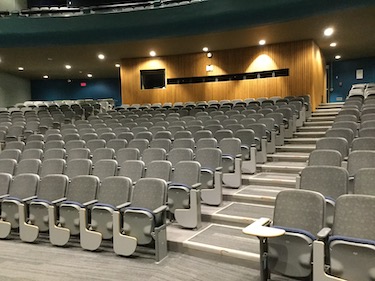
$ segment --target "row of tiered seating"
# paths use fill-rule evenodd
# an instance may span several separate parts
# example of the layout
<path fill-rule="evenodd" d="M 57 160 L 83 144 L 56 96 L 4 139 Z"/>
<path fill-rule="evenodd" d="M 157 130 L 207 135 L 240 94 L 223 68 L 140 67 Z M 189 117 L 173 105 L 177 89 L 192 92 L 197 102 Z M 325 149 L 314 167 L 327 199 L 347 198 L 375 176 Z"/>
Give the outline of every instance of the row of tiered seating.
<path fill-rule="evenodd" d="M 375 252 L 375 230 L 372 223 L 375 213 L 375 190 L 373 186 L 373 180 L 375 173 L 375 163 L 374 136 L 363 137 L 360 133 L 371 112 L 373 97 L 369 94 L 365 99 L 363 95 L 350 95 L 335 119 L 331 129 L 326 132 L 326 136 L 317 141 L 316 149 L 310 154 L 307 167 L 303 169 L 297 181 L 297 190 L 281 191 L 276 198 L 273 222 L 273 228 L 263 227 L 270 224 L 270 220 L 262 219 L 244 229 L 245 233 L 258 236 L 261 242 L 261 280 L 268 280 L 271 272 L 297 278 L 307 278 L 315 280 L 373 280 L 375 276 L 374 260 Z"/>

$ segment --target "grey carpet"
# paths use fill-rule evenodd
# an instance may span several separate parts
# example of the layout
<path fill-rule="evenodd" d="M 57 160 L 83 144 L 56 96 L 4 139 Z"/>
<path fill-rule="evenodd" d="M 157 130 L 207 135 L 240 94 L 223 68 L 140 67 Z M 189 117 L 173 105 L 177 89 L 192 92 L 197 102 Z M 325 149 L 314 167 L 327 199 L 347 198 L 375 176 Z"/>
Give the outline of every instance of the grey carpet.
<path fill-rule="evenodd" d="M 189 241 L 209 245 L 226 248 L 234 250 L 256 253 L 259 253 L 259 243 L 257 238 L 242 233 L 242 228 L 231 227 L 227 227 L 219 225 L 212 225 L 197 235 L 187 241 Z"/>
<path fill-rule="evenodd" d="M 250 195 L 263 196 L 275 197 L 276 199 L 276 195 L 281 191 L 286 189 L 287 188 L 277 187 L 264 186 L 250 185 L 252 186 L 248 186 L 237 193 L 238 194 Z"/>
<path fill-rule="evenodd" d="M 216 213 L 217 214 L 227 215 L 234 216 L 245 217 L 257 219 L 257 218 L 264 217 L 272 218 L 273 216 L 273 207 L 269 206 L 241 203 L 233 203 Z"/>

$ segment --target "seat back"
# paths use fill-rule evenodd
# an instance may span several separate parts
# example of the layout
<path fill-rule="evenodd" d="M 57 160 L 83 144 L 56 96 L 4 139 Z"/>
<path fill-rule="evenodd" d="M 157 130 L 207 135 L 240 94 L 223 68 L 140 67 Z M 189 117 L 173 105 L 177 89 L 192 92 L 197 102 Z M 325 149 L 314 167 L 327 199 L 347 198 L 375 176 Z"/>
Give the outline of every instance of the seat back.
<path fill-rule="evenodd" d="M 91 154 L 93 154 L 95 150 L 101 148 L 105 148 L 106 146 L 106 141 L 103 139 L 91 139 L 86 142 L 86 146 L 90 151 Z"/>
<path fill-rule="evenodd" d="M 99 160 L 108 159 L 114 159 L 115 155 L 115 153 L 114 149 L 110 148 L 97 148 L 93 153 L 92 162 L 94 166 Z"/>
<path fill-rule="evenodd" d="M 127 141 L 123 139 L 112 139 L 107 142 L 107 148 L 111 148 L 114 149 L 115 153 L 119 150 L 126 147 L 127 143 Z"/>
<path fill-rule="evenodd" d="M 71 178 L 71 182 L 70 182 L 66 193 L 66 197 L 68 201 L 72 201 L 82 203 L 80 204 L 96 199 L 98 187 L 99 187 L 100 181 L 98 177 L 90 175 L 81 175 Z"/>
<path fill-rule="evenodd" d="M 96 176 L 102 181 L 106 178 L 111 176 L 115 176 L 117 173 L 118 165 L 116 160 L 110 159 L 103 159 L 96 162 L 92 172 L 93 175 Z"/>
<path fill-rule="evenodd" d="M 159 207 L 167 204 L 167 184 L 165 180 L 156 178 L 145 178 L 138 180 L 134 187 L 131 203 L 131 207 L 137 207 L 146 208 L 150 210 L 154 210 Z"/>
<path fill-rule="evenodd" d="M 9 196 L 17 198 L 22 199 L 30 197 L 36 195 L 37 190 L 39 183 L 39 176 L 35 174 L 29 174 L 23 173 L 25 174 L 20 174 L 14 177 L 13 180 L 10 185 L 9 190 Z"/>
<path fill-rule="evenodd" d="M 349 146 L 350 146 L 354 138 L 354 134 L 352 130 L 348 128 L 332 128 L 328 130 L 327 129 L 325 136 L 328 137 L 340 137 L 345 138 L 348 142 Z"/>
<path fill-rule="evenodd" d="M 342 161 L 341 153 L 335 150 L 323 149 L 316 149 L 310 153 L 308 161 L 308 166 L 319 166 L 323 165 L 328 166 L 334 166 L 341 167 Z"/>
<path fill-rule="evenodd" d="M 21 155 L 21 160 L 28 159 L 42 159 L 43 155 L 43 150 L 41 149 L 27 149 L 23 151 Z"/>
<path fill-rule="evenodd" d="M 39 174 L 39 172 L 41 164 L 41 160 L 37 159 L 26 159 L 20 161 L 17 166 L 16 169 L 15 175 L 17 175 L 25 173 L 35 174 Z"/>
<path fill-rule="evenodd" d="M 0 159 L 0 173 L 6 173 L 12 175 L 14 174 L 17 164 L 17 161 L 13 159 Z"/>
<path fill-rule="evenodd" d="M 349 150 L 349 146 L 348 142 L 345 138 L 339 137 L 324 137 L 319 139 L 318 139 L 316 143 L 316 149 L 326 149 L 335 150 L 341 153 L 342 158 L 344 158 L 348 156 Z"/>
<path fill-rule="evenodd" d="M 44 150 L 47 151 L 51 149 L 64 149 L 65 145 L 65 142 L 61 140 L 52 140 L 54 141 L 49 141 L 45 143 L 45 147 Z"/>
<path fill-rule="evenodd" d="M 122 176 L 127 177 L 131 179 L 133 183 L 144 177 L 145 169 L 145 165 L 143 161 L 139 160 L 125 160 L 121 165 L 121 167 L 119 171 L 119 176 Z"/>
<path fill-rule="evenodd" d="M 201 148 L 196 151 L 196 160 L 200 163 L 202 168 L 210 168 L 208 169 L 214 170 L 219 167 L 222 167 L 222 153 L 220 149 L 216 148 Z"/>
<path fill-rule="evenodd" d="M 220 150 L 222 151 L 223 155 L 229 155 L 235 158 L 237 155 L 241 155 L 241 140 L 238 138 L 225 138 L 220 141 L 219 146 Z"/>
<path fill-rule="evenodd" d="M 44 161 L 50 159 L 65 159 L 66 157 L 66 153 L 65 149 L 61 148 L 57 148 L 53 149 L 46 150 L 43 157 Z"/>
<path fill-rule="evenodd" d="M 370 167 L 372 168 L 362 168 L 356 172 L 354 180 L 354 194 L 361 194 L 375 196 L 375 188 L 374 184 L 375 180 L 375 167 Z"/>
<path fill-rule="evenodd" d="M 126 177 L 120 176 L 109 176 L 102 180 L 97 196 L 98 202 L 102 203 L 109 204 L 115 207 L 125 202 L 129 202 L 131 197 L 132 191 L 132 183 L 131 179 Z"/>
<path fill-rule="evenodd" d="M 140 158 L 140 153 L 138 149 L 136 148 L 121 148 L 123 149 L 119 149 L 116 154 L 116 159 L 120 167 L 122 164 L 122 163 L 128 160 L 139 160 Z"/>
<path fill-rule="evenodd" d="M 67 162 L 67 166 L 65 174 L 71 179 L 77 176 L 82 175 L 90 175 L 91 173 L 92 165 L 92 161 L 88 159 L 75 159 Z"/>
<path fill-rule="evenodd" d="M 166 155 L 166 151 L 162 148 L 147 148 L 143 151 L 142 160 L 146 166 L 147 167 L 150 162 L 157 160 L 165 160 L 167 156 Z"/>
<path fill-rule="evenodd" d="M 76 148 L 72 149 L 68 152 L 67 159 L 68 162 L 75 159 L 89 159 L 90 157 L 90 150 L 87 148 Z"/>
<path fill-rule="evenodd" d="M 42 162 L 42 166 L 40 172 L 40 177 L 42 178 L 48 175 L 55 174 L 64 174 L 66 165 L 66 161 L 64 159 L 60 159 L 57 158 L 53 159 L 47 159 Z"/>
<path fill-rule="evenodd" d="M 37 195 L 38 199 L 42 199 L 51 202 L 60 198 L 63 198 L 65 195 L 67 187 L 69 182 L 69 178 L 64 175 L 50 174 L 45 176 L 41 179 L 37 193 Z"/>
<path fill-rule="evenodd" d="M 308 166 L 301 171 L 301 179 L 300 188 L 306 190 L 310 190 L 314 191 L 319 192 L 325 196 L 331 198 L 335 200 L 340 196 L 348 193 L 348 185 L 349 175 L 346 169 L 341 167 L 327 166 Z"/>
<path fill-rule="evenodd" d="M 36 140 L 34 141 L 28 141 L 25 146 L 24 150 L 33 149 L 39 149 L 43 150 L 44 148 L 44 143 L 45 142 Z"/>
<path fill-rule="evenodd" d="M 201 168 L 201 166 L 199 162 L 195 161 L 179 161 L 175 166 L 175 168 L 173 176 L 173 183 L 177 183 L 186 185 L 190 187 L 191 187 L 195 184 L 200 182 Z"/>
<path fill-rule="evenodd" d="M 375 151 L 364 150 L 362 151 L 354 151 L 349 154 L 348 159 L 348 166 L 347 168 L 350 176 L 354 176 L 360 169 L 365 168 L 370 168 L 375 167 Z"/>
<path fill-rule="evenodd" d="M 8 173 L 0 173 L 0 195 L 5 195 L 9 193 L 9 188 L 12 181 L 12 175 Z"/>
<path fill-rule="evenodd" d="M 217 148 L 218 144 L 217 140 L 214 138 L 200 138 L 196 143 L 196 149 L 198 150 L 204 148 Z"/>
<path fill-rule="evenodd" d="M 168 162 L 169 160 L 172 164 L 172 167 L 175 167 L 177 163 L 178 163 L 181 161 L 189 161 L 193 160 L 194 154 L 192 149 L 190 148 L 173 148 L 168 154 Z"/>
<path fill-rule="evenodd" d="M 71 141 L 65 142 L 65 148 L 67 153 L 69 154 L 70 150 L 78 148 L 85 148 L 86 146 L 86 145 L 85 141 L 81 140 L 69 140 Z"/>
<path fill-rule="evenodd" d="M 162 179 L 166 181 L 170 181 L 172 172 L 172 166 L 171 162 L 163 160 L 157 160 L 155 161 L 149 162 L 147 166 L 145 178 L 155 178 Z"/>
<path fill-rule="evenodd" d="M 149 141 L 145 139 L 134 139 L 129 142 L 128 148 L 137 148 L 139 151 L 142 156 L 144 150 L 149 147 Z"/>

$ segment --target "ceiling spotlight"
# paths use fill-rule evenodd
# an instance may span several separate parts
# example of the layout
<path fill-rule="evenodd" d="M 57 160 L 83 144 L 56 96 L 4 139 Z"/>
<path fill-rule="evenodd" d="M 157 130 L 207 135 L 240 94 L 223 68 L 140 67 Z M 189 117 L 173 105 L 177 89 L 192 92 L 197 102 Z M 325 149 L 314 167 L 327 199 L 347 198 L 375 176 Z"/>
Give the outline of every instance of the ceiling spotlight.
<path fill-rule="evenodd" d="M 208 47 L 203 47 L 202 51 L 203 49 L 203 52 L 208 52 L 209 48 L 208 50 Z"/>
<path fill-rule="evenodd" d="M 94 76 L 90 73 L 88 73 L 87 76 L 88 78 L 92 78 Z"/>
<path fill-rule="evenodd" d="M 324 35 L 326 36 L 330 36 L 334 33 L 334 29 L 331 27 L 327 28 L 324 30 Z"/>
<path fill-rule="evenodd" d="M 266 43 L 267 42 L 263 39 L 259 41 L 259 45 L 265 45 Z"/>
<path fill-rule="evenodd" d="M 121 66 L 118 62 L 117 64 L 116 62 L 115 67 L 120 68 Z"/>
<path fill-rule="evenodd" d="M 43 78 L 44 79 L 48 79 L 50 77 L 48 75 L 44 75 Z"/>
<path fill-rule="evenodd" d="M 341 56 L 340 55 L 336 55 L 335 58 L 336 60 L 341 59 Z"/>
<path fill-rule="evenodd" d="M 331 44 L 330 42 L 330 47 L 336 47 L 337 45 L 337 43 L 336 42 L 332 42 Z"/>
<path fill-rule="evenodd" d="M 67 69 L 71 69 L 71 65 L 65 65 L 66 70 Z"/>
<path fill-rule="evenodd" d="M 18 67 L 19 72 L 20 71 L 23 71 L 25 69 L 22 67 Z"/>
<path fill-rule="evenodd" d="M 154 51 L 150 51 L 149 55 L 152 57 L 155 57 L 156 56 L 156 52 Z"/>
<path fill-rule="evenodd" d="M 212 58 L 213 56 L 214 55 L 210 52 L 208 52 L 207 55 L 208 58 Z"/>
<path fill-rule="evenodd" d="M 100 60 L 104 60 L 105 59 L 105 55 L 103 54 L 99 54 L 98 57 Z"/>

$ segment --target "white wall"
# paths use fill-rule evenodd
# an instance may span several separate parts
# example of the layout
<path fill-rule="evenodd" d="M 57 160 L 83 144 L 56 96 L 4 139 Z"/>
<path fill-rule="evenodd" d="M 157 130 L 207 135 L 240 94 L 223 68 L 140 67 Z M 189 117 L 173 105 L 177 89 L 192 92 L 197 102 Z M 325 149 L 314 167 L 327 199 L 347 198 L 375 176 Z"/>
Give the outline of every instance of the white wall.
<path fill-rule="evenodd" d="M 0 3 L 0 11 L 20 11 L 23 9 L 27 9 L 27 0 L 1 0 Z"/>
<path fill-rule="evenodd" d="M 28 80 L 4 73 L 0 73 L 0 107 L 14 106 L 14 104 L 23 102 L 31 99 L 31 92 L 30 81 Z"/>

